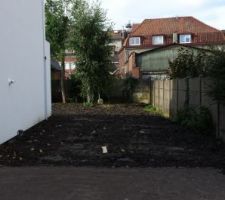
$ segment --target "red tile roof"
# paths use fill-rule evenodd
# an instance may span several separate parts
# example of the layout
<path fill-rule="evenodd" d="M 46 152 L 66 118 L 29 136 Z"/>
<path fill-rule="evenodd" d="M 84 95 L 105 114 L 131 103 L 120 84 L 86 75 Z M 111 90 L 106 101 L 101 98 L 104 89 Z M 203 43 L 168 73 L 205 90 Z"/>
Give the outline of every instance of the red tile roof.
<path fill-rule="evenodd" d="M 167 18 L 149 19 L 144 20 L 132 33 L 131 35 L 151 35 L 162 34 L 183 33 L 194 33 L 205 32 L 209 33 L 212 32 L 216 32 L 220 31 L 216 29 L 207 25 L 193 17 L 175 17 L 171 18 Z"/>
<path fill-rule="evenodd" d="M 142 41 L 140 46 L 135 46 L 135 48 L 151 48 L 154 47 L 150 38 L 155 35 L 164 35 L 164 45 L 173 44 L 173 33 L 182 34 L 192 34 L 192 41 L 189 45 L 198 45 L 221 44 L 225 44 L 225 36 L 223 32 L 212 27 L 207 25 L 193 17 L 174 17 L 172 18 L 168 18 L 148 19 L 144 20 L 141 24 L 138 24 L 134 26 L 128 38 L 135 36 L 141 36 L 141 41 Z M 124 46 L 129 47 L 129 41 L 125 39 Z M 134 48 L 132 45 L 131 48 Z"/>

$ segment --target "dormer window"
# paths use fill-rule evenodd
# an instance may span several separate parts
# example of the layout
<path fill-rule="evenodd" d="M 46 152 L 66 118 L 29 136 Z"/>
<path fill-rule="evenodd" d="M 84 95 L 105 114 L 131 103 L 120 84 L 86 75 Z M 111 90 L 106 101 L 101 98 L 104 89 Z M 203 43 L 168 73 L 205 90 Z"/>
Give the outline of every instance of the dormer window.
<path fill-rule="evenodd" d="M 152 44 L 155 45 L 163 45 L 164 43 L 164 36 L 162 35 L 158 35 L 160 36 L 152 36 Z"/>
<path fill-rule="evenodd" d="M 140 46 L 141 44 L 141 38 L 139 37 L 133 37 L 129 38 L 129 45 L 132 46 Z"/>
<path fill-rule="evenodd" d="M 179 36 L 179 43 L 183 44 L 186 43 L 191 43 L 191 34 L 182 34 L 180 35 Z"/>

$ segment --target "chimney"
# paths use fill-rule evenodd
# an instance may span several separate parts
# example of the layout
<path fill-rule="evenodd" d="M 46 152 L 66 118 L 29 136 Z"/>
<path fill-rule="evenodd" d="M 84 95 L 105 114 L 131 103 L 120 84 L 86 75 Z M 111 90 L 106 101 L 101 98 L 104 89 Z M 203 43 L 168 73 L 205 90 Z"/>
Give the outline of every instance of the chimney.
<path fill-rule="evenodd" d="M 127 33 L 130 33 L 132 29 L 132 26 L 130 22 L 126 25 L 126 29 Z"/>
<path fill-rule="evenodd" d="M 126 39 L 128 35 L 128 34 L 126 30 L 122 30 L 121 34 L 122 38 L 122 39 Z"/>

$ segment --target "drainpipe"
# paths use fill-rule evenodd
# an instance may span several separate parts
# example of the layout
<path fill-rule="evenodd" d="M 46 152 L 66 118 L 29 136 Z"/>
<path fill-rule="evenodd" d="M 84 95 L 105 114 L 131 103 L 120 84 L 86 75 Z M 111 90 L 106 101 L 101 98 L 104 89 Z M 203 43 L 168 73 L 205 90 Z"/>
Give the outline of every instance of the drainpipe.
<path fill-rule="evenodd" d="M 42 24 L 43 40 L 43 69 L 44 85 L 44 105 L 45 119 L 47 120 L 48 116 L 47 109 L 48 111 L 47 104 L 47 83 L 46 66 L 46 61 L 47 59 L 45 49 L 45 16 L 44 7 L 45 3 L 44 5 L 44 0 L 41 0 L 42 8 Z"/>

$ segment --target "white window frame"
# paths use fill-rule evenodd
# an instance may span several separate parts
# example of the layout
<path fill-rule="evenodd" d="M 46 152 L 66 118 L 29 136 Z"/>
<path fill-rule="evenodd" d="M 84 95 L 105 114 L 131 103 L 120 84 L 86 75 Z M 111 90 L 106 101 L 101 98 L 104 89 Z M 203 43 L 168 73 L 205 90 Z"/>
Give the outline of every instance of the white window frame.
<path fill-rule="evenodd" d="M 164 43 L 164 36 L 162 35 L 154 35 L 156 36 L 152 36 L 152 45 L 163 45 Z"/>
<path fill-rule="evenodd" d="M 129 45 L 132 46 L 140 46 L 141 44 L 141 38 L 139 37 L 133 37 L 129 38 Z"/>
<path fill-rule="evenodd" d="M 191 34 L 180 34 L 179 37 L 179 43 L 183 44 L 187 43 L 191 43 L 192 42 L 192 38 Z"/>

